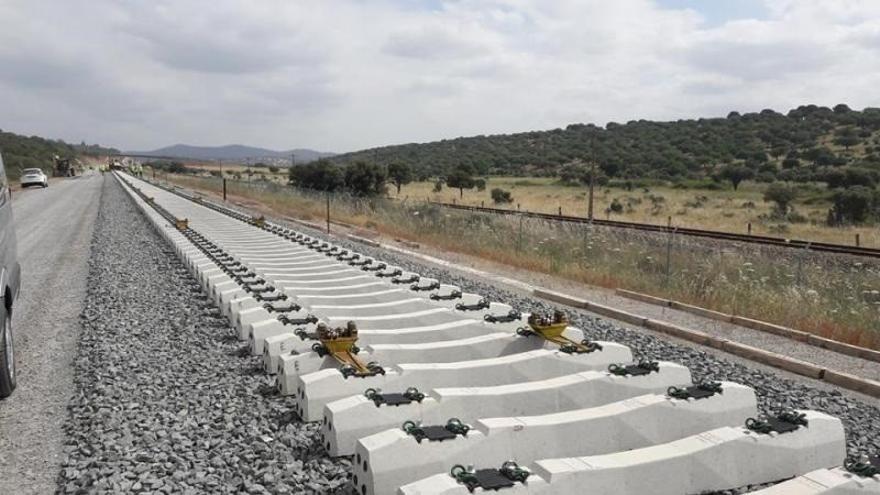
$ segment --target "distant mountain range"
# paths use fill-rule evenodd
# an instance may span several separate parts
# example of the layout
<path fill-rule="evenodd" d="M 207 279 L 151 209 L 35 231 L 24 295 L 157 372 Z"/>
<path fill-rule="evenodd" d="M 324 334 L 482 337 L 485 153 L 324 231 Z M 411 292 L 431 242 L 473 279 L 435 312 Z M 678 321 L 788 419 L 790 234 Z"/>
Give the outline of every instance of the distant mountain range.
<path fill-rule="evenodd" d="M 127 151 L 132 154 L 184 158 L 196 160 L 217 160 L 246 163 L 249 159 L 252 163 L 261 161 L 282 164 L 290 164 L 291 155 L 295 156 L 296 163 L 304 163 L 316 160 L 321 158 L 334 156 L 334 153 L 316 151 L 309 149 L 296 149 L 284 151 L 277 151 L 263 148 L 240 145 L 212 146 L 195 146 L 183 144 L 177 144 L 170 146 L 150 151 Z"/>

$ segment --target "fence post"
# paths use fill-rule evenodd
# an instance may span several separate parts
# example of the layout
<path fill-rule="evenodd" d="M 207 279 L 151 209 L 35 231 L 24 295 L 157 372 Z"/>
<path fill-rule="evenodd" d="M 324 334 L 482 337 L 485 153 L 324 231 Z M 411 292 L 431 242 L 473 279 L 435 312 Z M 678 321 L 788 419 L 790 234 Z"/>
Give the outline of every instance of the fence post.
<path fill-rule="evenodd" d="M 860 235 L 861 234 L 857 233 L 855 235 L 855 243 L 856 247 L 860 247 Z"/>
<path fill-rule="evenodd" d="M 326 228 L 328 235 L 330 232 L 330 194 L 329 190 L 326 194 Z"/>
<path fill-rule="evenodd" d="M 518 234 L 517 251 L 522 251 L 523 237 L 523 215 L 519 215 L 519 230 Z"/>
<path fill-rule="evenodd" d="M 752 224 L 753 223 L 749 222 L 747 227 L 748 235 L 751 235 L 752 233 Z"/>
<path fill-rule="evenodd" d="M 802 274 L 803 266 L 802 268 L 804 258 L 807 254 L 810 247 L 810 243 L 807 243 L 804 248 L 803 252 L 798 256 L 797 266 L 796 281 L 796 286 L 802 286 Z"/>
<path fill-rule="evenodd" d="M 227 201 L 227 182 L 226 178 L 222 178 L 222 191 L 223 201 Z"/>
<path fill-rule="evenodd" d="M 562 216 L 562 208 L 560 205 L 558 208 L 558 216 Z"/>
<path fill-rule="evenodd" d="M 668 288 L 670 276 L 671 270 L 671 250 L 672 242 L 674 234 L 674 230 L 670 229 L 667 241 L 666 255 L 665 278 L 665 287 L 666 285 Z"/>

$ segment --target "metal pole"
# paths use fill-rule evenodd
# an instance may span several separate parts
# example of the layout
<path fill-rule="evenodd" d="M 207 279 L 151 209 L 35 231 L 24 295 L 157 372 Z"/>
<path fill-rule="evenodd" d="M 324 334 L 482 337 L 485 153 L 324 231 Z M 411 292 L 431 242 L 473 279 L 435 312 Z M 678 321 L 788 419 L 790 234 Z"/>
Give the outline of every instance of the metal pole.
<path fill-rule="evenodd" d="M 522 251 L 523 236 L 523 214 L 519 215 L 519 227 L 518 238 L 517 249 L 518 251 Z"/>
<path fill-rule="evenodd" d="M 588 215 L 588 219 L 591 221 L 593 220 L 594 204 L 594 188 L 595 166 L 595 160 L 591 166 L 589 185 Z"/>
<path fill-rule="evenodd" d="M 669 281 L 671 269 L 671 248 L 674 231 L 670 230 L 667 242 L 666 256 L 665 279 L 665 285 L 667 286 L 669 285 Z"/>
<path fill-rule="evenodd" d="M 226 178 L 222 178 L 222 185 L 223 201 L 227 201 L 227 182 Z"/>
<path fill-rule="evenodd" d="M 329 235 L 330 231 L 330 192 L 328 191 L 326 195 L 326 226 L 327 232 Z"/>
<path fill-rule="evenodd" d="M 860 247 L 860 235 L 861 234 L 857 233 L 855 235 L 855 243 L 856 247 Z"/>

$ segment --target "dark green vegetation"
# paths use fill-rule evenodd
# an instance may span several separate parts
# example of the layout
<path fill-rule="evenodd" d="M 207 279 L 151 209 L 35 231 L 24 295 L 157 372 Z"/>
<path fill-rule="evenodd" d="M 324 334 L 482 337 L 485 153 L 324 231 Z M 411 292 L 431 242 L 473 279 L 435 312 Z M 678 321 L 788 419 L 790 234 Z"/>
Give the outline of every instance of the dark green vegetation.
<path fill-rule="evenodd" d="M 84 142 L 77 144 L 68 144 L 61 140 L 50 140 L 35 136 L 27 137 L 8 132 L 0 131 L 0 150 L 2 154 L 7 174 L 11 179 L 15 179 L 19 176 L 22 169 L 31 168 L 40 168 L 49 173 L 55 165 L 53 159 L 56 155 L 62 158 L 77 158 L 81 156 L 98 156 L 113 153 L 118 153 L 118 150 L 102 147 L 98 145 L 88 145 Z"/>
<path fill-rule="evenodd" d="M 555 176 L 562 165 L 577 160 L 594 160 L 608 177 L 669 179 L 680 177 L 697 178 L 706 176 L 723 164 L 742 163 L 751 168 L 760 179 L 771 180 L 783 170 L 797 170 L 803 167 L 838 166 L 854 162 L 880 163 L 880 108 L 869 108 L 856 112 L 841 104 L 832 109 L 808 105 L 792 110 L 785 115 L 771 110 L 742 114 L 733 111 L 725 118 L 682 120 L 673 122 L 631 121 L 625 124 L 609 123 L 604 128 L 589 124 L 572 124 L 563 129 L 502 135 L 466 137 L 421 144 L 407 144 L 371 149 L 334 156 L 331 160 L 336 163 L 347 163 L 360 160 L 387 163 L 398 161 L 412 165 L 418 177 L 439 176 L 458 164 L 470 164 L 480 175 Z M 791 178 L 798 173 L 782 174 Z"/>
<path fill-rule="evenodd" d="M 832 224 L 861 222 L 878 216 L 880 201 L 876 192 L 880 179 L 880 108 L 867 108 L 858 112 L 840 103 L 833 108 L 810 105 L 802 106 L 783 114 L 768 109 L 757 113 L 732 112 L 725 118 L 682 120 L 672 122 L 632 121 L 625 124 L 609 123 L 603 128 L 590 124 L 572 124 L 563 129 L 502 135 L 466 137 L 427 143 L 390 146 L 337 155 L 329 160 L 339 166 L 361 161 L 380 163 L 403 163 L 411 166 L 415 177 L 421 180 L 439 176 L 450 187 L 464 189 L 475 187 L 474 177 L 488 175 L 559 177 L 562 184 L 574 185 L 588 183 L 589 163 L 596 163 L 595 179 L 597 183 L 632 188 L 660 181 L 703 188 L 738 187 L 742 181 L 824 183 L 828 186 L 819 199 L 834 202 L 836 208 L 828 215 Z"/>
<path fill-rule="evenodd" d="M 389 167 L 382 166 L 377 164 L 360 161 L 341 166 L 325 160 L 320 160 L 289 169 L 289 181 L 291 185 L 308 189 L 333 192 L 343 190 L 356 195 L 366 196 L 384 194 L 386 190 L 386 183 L 391 182 L 403 184 L 409 182 L 407 178 L 410 174 L 408 167 L 395 165 L 391 168 L 396 176 L 389 176 Z"/>

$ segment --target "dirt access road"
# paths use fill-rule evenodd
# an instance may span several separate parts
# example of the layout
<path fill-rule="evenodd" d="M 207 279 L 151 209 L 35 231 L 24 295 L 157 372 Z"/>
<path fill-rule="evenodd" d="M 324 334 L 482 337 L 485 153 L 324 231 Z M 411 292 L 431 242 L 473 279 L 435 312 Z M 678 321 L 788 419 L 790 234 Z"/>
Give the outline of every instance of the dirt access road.
<path fill-rule="evenodd" d="M 49 188 L 32 188 L 14 192 L 13 209 L 22 274 L 21 296 L 15 303 L 13 319 L 18 369 L 18 388 L 11 397 L 0 402 L 0 494 L 54 493 L 63 451 L 62 425 L 66 417 L 66 405 L 72 392 L 71 364 L 75 355 L 80 313 L 86 288 L 91 237 L 100 199 L 102 175 L 92 174 L 71 179 L 51 179 Z"/>

